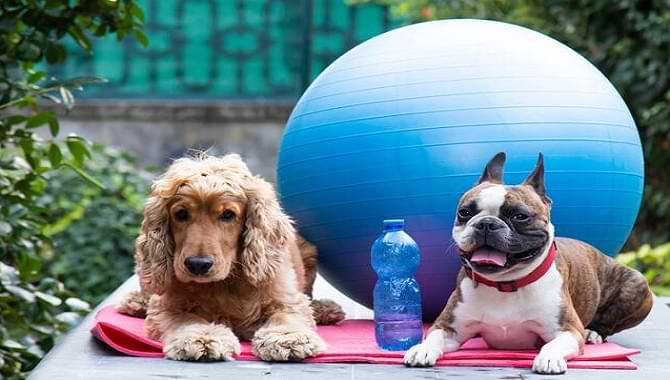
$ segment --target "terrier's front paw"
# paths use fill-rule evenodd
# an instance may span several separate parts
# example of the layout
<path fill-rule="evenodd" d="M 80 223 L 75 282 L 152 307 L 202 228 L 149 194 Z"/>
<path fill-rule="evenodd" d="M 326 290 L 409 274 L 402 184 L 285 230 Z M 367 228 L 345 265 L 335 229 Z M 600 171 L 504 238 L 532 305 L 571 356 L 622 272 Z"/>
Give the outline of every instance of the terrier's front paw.
<path fill-rule="evenodd" d="M 227 328 L 223 326 L 209 325 L 198 326 L 194 325 L 185 328 L 169 336 L 164 345 L 164 353 L 168 359 L 176 360 L 199 361 L 227 361 L 234 360 L 233 356 L 240 353 L 241 349 L 238 338 Z"/>
<path fill-rule="evenodd" d="M 591 330 L 586 329 L 588 330 L 585 330 L 585 339 L 586 343 L 593 344 L 599 344 L 603 343 L 603 339 L 599 334 L 598 332 Z"/>
<path fill-rule="evenodd" d="M 414 346 L 407 351 L 404 357 L 403 361 L 406 366 L 421 367 L 434 366 L 437 361 L 443 354 L 443 352 L 437 348 L 433 347 L 426 343 L 422 343 Z"/>
<path fill-rule="evenodd" d="M 257 331 L 252 341 L 252 350 L 255 355 L 265 361 L 294 361 L 316 356 L 326 349 L 326 344 L 314 331 L 307 329 L 298 331 L 294 331 L 271 328 L 264 328 Z"/>
<path fill-rule="evenodd" d="M 566 372 L 567 368 L 567 362 L 563 357 L 559 356 L 549 353 L 542 353 L 542 352 L 535 357 L 532 368 L 534 372 L 541 374 L 562 374 Z"/>

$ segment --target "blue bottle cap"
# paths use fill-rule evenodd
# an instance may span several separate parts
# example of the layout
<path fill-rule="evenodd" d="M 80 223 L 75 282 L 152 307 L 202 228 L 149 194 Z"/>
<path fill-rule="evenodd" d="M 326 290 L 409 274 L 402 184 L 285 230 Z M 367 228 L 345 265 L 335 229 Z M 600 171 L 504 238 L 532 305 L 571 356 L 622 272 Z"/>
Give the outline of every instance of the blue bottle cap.
<path fill-rule="evenodd" d="M 383 230 L 384 232 L 393 231 L 398 231 L 403 229 L 404 227 L 404 219 L 389 219 L 383 221 Z"/>

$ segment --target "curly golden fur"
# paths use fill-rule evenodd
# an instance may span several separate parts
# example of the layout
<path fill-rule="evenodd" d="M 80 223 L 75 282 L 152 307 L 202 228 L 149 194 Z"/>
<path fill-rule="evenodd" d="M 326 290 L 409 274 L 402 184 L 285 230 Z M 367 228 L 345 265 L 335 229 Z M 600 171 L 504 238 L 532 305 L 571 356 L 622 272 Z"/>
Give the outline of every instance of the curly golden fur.
<path fill-rule="evenodd" d="M 146 316 L 145 328 L 148 335 L 163 342 L 166 357 L 178 360 L 228 360 L 240 351 L 239 338 L 251 340 L 254 353 L 262 359 L 275 361 L 298 360 L 317 355 L 325 349 L 325 344 L 315 332 L 315 319 L 321 323 L 337 323 L 345 317 L 340 307 L 331 301 L 312 301 L 314 308 L 310 305 L 311 292 L 316 273 L 316 248 L 297 235 L 288 216 L 281 209 L 272 185 L 251 173 L 239 156 L 233 153 L 219 158 L 202 154 L 195 157 L 178 159 L 154 182 L 151 194 L 146 204 L 141 234 L 136 243 L 136 269 L 143 292 L 130 294 L 117 308 L 123 313 Z"/>

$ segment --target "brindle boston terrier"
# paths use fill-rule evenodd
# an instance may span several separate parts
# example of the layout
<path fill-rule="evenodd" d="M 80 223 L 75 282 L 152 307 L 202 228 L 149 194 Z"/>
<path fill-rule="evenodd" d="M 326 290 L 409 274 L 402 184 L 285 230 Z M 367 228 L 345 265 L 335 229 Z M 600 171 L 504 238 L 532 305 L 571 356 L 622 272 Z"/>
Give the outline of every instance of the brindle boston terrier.
<path fill-rule="evenodd" d="M 554 237 L 554 227 L 550 221 L 551 200 L 545 194 L 543 155 L 539 156 L 535 169 L 521 185 L 513 186 L 504 185 L 502 179 L 505 154 L 500 152 L 488 163 L 478 185 L 464 194 L 459 203 L 453 234 L 463 265 L 457 280 L 457 287 L 451 295 L 445 308 L 429 331 L 424 342 L 411 348 L 403 358 L 407 366 L 433 366 L 443 353 L 457 350 L 462 343 L 472 337 L 481 336 L 491 347 L 503 349 L 526 349 L 541 348 L 533 363 L 533 371 L 546 374 L 560 374 L 567 370 L 566 360 L 581 353 L 585 342 L 598 343 L 608 336 L 639 324 L 652 309 L 653 296 L 643 276 L 638 272 L 618 264 L 590 245 L 580 241 Z"/>

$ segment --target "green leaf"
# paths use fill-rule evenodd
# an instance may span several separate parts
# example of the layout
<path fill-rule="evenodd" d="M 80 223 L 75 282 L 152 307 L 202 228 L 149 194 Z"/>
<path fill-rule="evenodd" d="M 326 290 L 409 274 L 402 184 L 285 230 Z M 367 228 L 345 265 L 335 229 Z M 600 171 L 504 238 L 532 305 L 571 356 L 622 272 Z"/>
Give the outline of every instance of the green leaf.
<path fill-rule="evenodd" d="M 45 353 L 43 349 L 37 344 L 31 344 L 25 352 L 24 356 L 26 360 L 31 360 L 31 355 L 33 361 L 39 360 L 43 357 Z M 48 340 L 53 339 L 50 337 L 46 339 Z"/>
<path fill-rule="evenodd" d="M 27 117 L 22 115 L 13 115 L 5 119 L 5 125 L 10 126 L 16 125 L 25 122 L 27 119 Z"/>
<path fill-rule="evenodd" d="M 27 81 L 27 82 L 32 84 L 37 82 L 41 80 L 46 76 L 46 72 L 42 71 L 37 71 L 28 76 Z"/>
<path fill-rule="evenodd" d="M 5 339 L 0 345 L 6 348 L 14 350 L 25 350 L 26 348 L 25 346 L 18 342 L 10 339 Z"/>
<path fill-rule="evenodd" d="M 30 181 L 30 189 L 33 193 L 34 194 L 41 195 L 47 187 L 47 181 L 39 177 L 38 177 Z"/>
<path fill-rule="evenodd" d="M 78 167 L 75 165 L 69 162 L 63 162 L 63 165 L 68 167 L 72 169 L 74 171 L 83 179 L 93 185 L 101 189 L 105 189 L 105 186 L 97 180 L 86 173 Z"/>
<path fill-rule="evenodd" d="M 80 315 L 74 312 L 64 312 L 55 316 L 55 319 L 64 324 L 68 325 L 73 326 L 77 324 L 81 318 Z"/>
<path fill-rule="evenodd" d="M 39 274 L 38 272 L 42 265 L 41 259 L 34 253 L 29 251 L 25 251 L 20 253 L 18 263 L 18 267 L 20 274 L 21 278 L 27 281 L 31 281 L 35 279 L 35 276 Z"/>
<path fill-rule="evenodd" d="M 36 115 L 29 118 L 28 119 L 26 124 L 26 128 L 30 129 L 32 128 L 36 128 L 48 123 L 51 123 L 51 121 L 57 119 L 54 113 L 50 111 L 44 111 L 46 112 L 41 112 Z"/>
<path fill-rule="evenodd" d="M 71 110 L 74 106 L 74 97 L 70 90 L 63 86 L 62 85 L 59 89 L 60 94 L 64 104 L 68 110 Z"/>
<path fill-rule="evenodd" d="M 33 294 L 38 298 L 36 299 L 38 299 L 45 302 L 50 305 L 56 307 L 61 305 L 62 304 L 62 300 L 60 298 L 38 291 Z"/>
<path fill-rule="evenodd" d="M 98 26 L 94 32 L 94 35 L 98 37 L 101 37 L 107 34 L 108 30 L 108 26 L 104 24 Z"/>
<path fill-rule="evenodd" d="M 77 136 L 68 136 L 66 139 L 66 145 L 68 149 L 73 156 L 77 165 L 77 166 L 81 167 L 85 158 L 90 157 L 90 153 L 83 139 Z"/>
<path fill-rule="evenodd" d="M 16 23 L 17 25 L 17 20 L 8 18 L 2 18 L 2 20 L 0 20 L 0 31 L 6 33 L 15 32 L 17 28 Z"/>
<path fill-rule="evenodd" d="M 60 98 L 51 94 L 45 93 L 39 95 L 42 96 L 40 97 L 47 99 L 57 104 L 61 104 L 62 102 Z"/>
<path fill-rule="evenodd" d="M 57 334 L 57 332 L 53 327 L 45 325 L 31 325 L 31 329 L 32 329 L 42 334 L 47 335 L 53 335 Z"/>
<path fill-rule="evenodd" d="M 29 40 L 25 40 L 19 44 L 16 49 L 16 55 L 19 60 L 24 61 L 38 61 L 42 53 L 40 47 L 35 43 Z"/>
<path fill-rule="evenodd" d="M 12 166 L 13 165 L 20 170 L 24 171 L 28 171 L 32 170 L 30 164 L 26 162 L 26 160 L 21 157 L 17 155 L 18 156 L 15 156 L 12 162 Z"/>
<path fill-rule="evenodd" d="M 107 79 L 102 77 L 96 76 L 78 76 L 80 77 L 75 77 L 61 82 L 61 85 L 66 87 L 71 86 L 89 84 L 96 84 L 107 83 L 108 81 Z"/>
<path fill-rule="evenodd" d="M 53 42 L 49 42 L 46 49 L 45 53 L 46 57 L 48 63 L 52 64 L 56 64 L 64 62 L 66 58 L 67 54 L 66 50 L 64 46 L 58 43 Z"/>
<path fill-rule="evenodd" d="M 0 221 L 0 236 L 5 236 L 11 234 L 12 230 L 13 230 L 12 226 L 8 223 L 4 221 Z"/>
<path fill-rule="evenodd" d="M 52 167 L 55 168 L 59 167 L 62 161 L 63 157 L 62 153 L 59 146 L 57 144 L 53 143 L 49 146 L 48 157 Z"/>
<path fill-rule="evenodd" d="M 31 160 L 31 155 L 34 149 L 34 140 L 31 138 L 22 138 L 19 142 L 19 146 L 20 146 L 23 152 L 31 167 L 34 168 L 34 164 Z"/>
<path fill-rule="evenodd" d="M 3 285 L 14 284 L 18 283 L 18 271 L 13 267 L 5 264 L 0 261 L 0 281 Z"/>
<path fill-rule="evenodd" d="M 148 47 L 149 43 L 148 39 L 145 33 L 140 30 L 136 30 L 133 34 L 134 34 L 136 40 L 144 47 Z"/>
<path fill-rule="evenodd" d="M 64 291 L 64 287 L 62 283 L 59 281 L 55 279 L 50 277 L 46 277 L 41 280 L 39 285 L 39 289 L 43 291 L 49 290 L 53 293 L 60 293 Z"/>
<path fill-rule="evenodd" d="M 8 292 L 25 301 L 26 302 L 30 303 L 34 303 L 35 301 L 35 295 L 31 292 L 21 287 L 13 285 L 6 285 L 5 288 Z"/>
<path fill-rule="evenodd" d="M 73 25 L 67 30 L 70 35 L 80 47 L 87 51 L 91 50 L 92 46 L 91 42 L 79 26 Z"/>
<path fill-rule="evenodd" d="M 89 311 L 90 309 L 90 304 L 80 299 L 72 297 L 66 299 L 65 303 L 71 310 L 78 311 Z"/>
<path fill-rule="evenodd" d="M 143 23 L 144 23 L 145 19 L 144 11 L 143 11 L 141 7 L 140 7 L 134 3 L 130 3 L 129 7 L 130 13 Z"/>
<path fill-rule="evenodd" d="M 30 95 L 28 95 L 18 100 L 17 105 L 19 107 L 28 107 L 33 106 L 33 107 L 37 105 L 37 101 L 35 97 Z"/>
<path fill-rule="evenodd" d="M 58 135 L 60 128 L 59 122 L 57 118 L 52 118 L 54 119 L 49 120 L 49 129 L 52 136 L 55 137 Z"/>
<path fill-rule="evenodd" d="M 86 209 L 82 204 L 76 206 L 62 217 L 55 221 L 55 222 L 45 226 L 42 229 L 42 233 L 46 236 L 51 237 L 58 233 L 62 232 L 72 225 L 73 222 L 81 219 Z"/>

